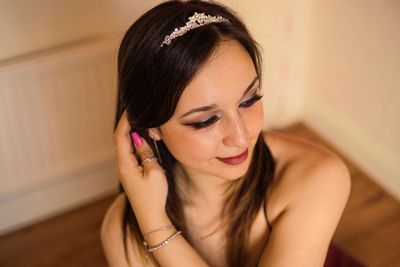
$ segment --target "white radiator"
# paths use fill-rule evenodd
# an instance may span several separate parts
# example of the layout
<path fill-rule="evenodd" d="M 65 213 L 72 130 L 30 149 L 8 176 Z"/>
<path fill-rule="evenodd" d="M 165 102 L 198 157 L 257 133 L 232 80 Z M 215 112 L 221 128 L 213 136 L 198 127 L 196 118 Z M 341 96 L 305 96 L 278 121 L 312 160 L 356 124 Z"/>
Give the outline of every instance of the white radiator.
<path fill-rule="evenodd" d="M 27 57 L 0 65 L 0 234 L 10 231 L 49 217 L 116 191 L 118 183 L 114 173 L 112 139 L 116 92 L 116 61 L 117 41 L 98 40 L 74 45 Z"/>

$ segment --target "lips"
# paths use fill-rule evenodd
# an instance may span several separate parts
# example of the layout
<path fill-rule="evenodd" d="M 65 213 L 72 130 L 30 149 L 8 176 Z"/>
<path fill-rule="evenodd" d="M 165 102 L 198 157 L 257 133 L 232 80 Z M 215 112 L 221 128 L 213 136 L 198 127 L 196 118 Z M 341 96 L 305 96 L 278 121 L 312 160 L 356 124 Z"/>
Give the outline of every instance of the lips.
<path fill-rule="evenodd" d="M 217 157 L 217 159 L 229 165 L 237 165 L 243 162 L 247 159 L 248 155 L 248 150 L 247 148 L 244 152 L 236 156 L 225 158 L 223 158 Z"/>

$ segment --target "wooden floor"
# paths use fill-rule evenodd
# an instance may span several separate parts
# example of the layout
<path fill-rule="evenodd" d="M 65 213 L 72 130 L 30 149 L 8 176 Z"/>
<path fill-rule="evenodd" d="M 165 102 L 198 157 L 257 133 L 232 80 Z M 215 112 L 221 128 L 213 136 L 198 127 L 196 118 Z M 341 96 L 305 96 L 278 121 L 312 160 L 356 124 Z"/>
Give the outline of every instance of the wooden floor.
<path fill-rule="evenodd" d="M 107 266 L 101 249 L 99 233 L 102 218 L 114 196 L 110 196 L 97 202 L 49 220 L 0 237 L 0 267 L 56 267 L 71 266 L 100 267 Z M 344 158 L 348 164 L 352 177 L 352 189 L 349 201 L 334 237 L 333 242 L 344 251 L 368 266 L 395 267 L 400 266 L 400 203 L 378 186 L 372 180 Z M 301 123 L 287 129 L 288 132 L 310 139 L 333 149 L 330 145 L 322 140 Z"/>

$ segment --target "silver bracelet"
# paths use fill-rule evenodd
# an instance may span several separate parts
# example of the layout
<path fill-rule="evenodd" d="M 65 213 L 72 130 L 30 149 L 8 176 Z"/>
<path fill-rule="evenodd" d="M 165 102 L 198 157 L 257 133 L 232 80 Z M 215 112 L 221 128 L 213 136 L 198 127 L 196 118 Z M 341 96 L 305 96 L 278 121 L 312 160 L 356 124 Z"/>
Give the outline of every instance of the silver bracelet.
<path fill-rule="evenodd" d="M 147 252 L 151 253 L 161 248 L 166 245 L 174 239 L 179 235 L 181 234 L 181 231 L 179 230 L 170 236 L 165 240 L 159 244 L 151 247 L 149 247 L 146 241 L 143 241 L 143 243 L 147 251 Z"/>
<path fill-rule="evenodd" d="M 169 225 L 163 226 L 161 227 L 146 233 L 143 235 L 145 237 L 150 234 L 155 232 L 171 228 L 173 228 L 176 226 L 172 224 Z"/>

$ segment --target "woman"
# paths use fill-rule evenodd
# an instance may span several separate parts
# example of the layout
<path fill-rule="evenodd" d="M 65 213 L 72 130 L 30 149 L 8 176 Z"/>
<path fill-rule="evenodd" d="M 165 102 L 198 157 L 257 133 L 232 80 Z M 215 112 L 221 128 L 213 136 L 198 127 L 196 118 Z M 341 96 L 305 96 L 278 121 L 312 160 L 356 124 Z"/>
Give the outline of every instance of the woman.
<path fill-rule="evenodd" d="M 348 198 L 350 186 L 349 173 L 343 162 L 333 153 L 313 144 L 274 132 L 263 131 L 263 111 L 261 83 L 261 58 L 256 44 L 243 24 L 232 11 L 216 3 L 197 1 L 170 1 L 156 6 L 141 17 L 131 26 L 122 40 L 118 61 L 118 103 L 114 138 L 117 162 L 116 167 L 123 190 L 106 213 L 101 233 L 104 250 L 110 266 L 219 266 L 322 266 L 332 237 Z"/>

